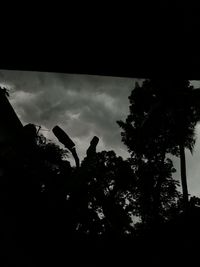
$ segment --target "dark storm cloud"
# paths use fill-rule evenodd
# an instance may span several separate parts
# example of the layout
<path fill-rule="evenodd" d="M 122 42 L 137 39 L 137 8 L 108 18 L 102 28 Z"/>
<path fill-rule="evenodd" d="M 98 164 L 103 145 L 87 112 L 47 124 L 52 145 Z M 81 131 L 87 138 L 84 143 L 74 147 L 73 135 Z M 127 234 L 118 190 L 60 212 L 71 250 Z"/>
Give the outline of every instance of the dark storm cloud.
<path fill-rule="evenodd" d="M 0 82 L 11 86 L 11 101 L 15 109 L 24 123 L 30 122 L 42 125 L 50 130 L 57 124 L 64 128 L 69 133 L 72 138 L 76 138 L 77 142 L 84 142 L 83 139 L 88 141 L 88 135 L 90 139 L 94 135 L 98 135 L 102 142 L 102 148 L 108 148 L 120 151 L 126 148 L 121 144 L 120 130 L 115 120 L 124 119 L 128 112 L 128 97 L 131 91 L 134 87 L 135 81 L 134 79 L 81 75 L 72 75 L 56 73 L 23 72 L 19 71 L 8 71 L 2 70 L 0 73 Z"/>

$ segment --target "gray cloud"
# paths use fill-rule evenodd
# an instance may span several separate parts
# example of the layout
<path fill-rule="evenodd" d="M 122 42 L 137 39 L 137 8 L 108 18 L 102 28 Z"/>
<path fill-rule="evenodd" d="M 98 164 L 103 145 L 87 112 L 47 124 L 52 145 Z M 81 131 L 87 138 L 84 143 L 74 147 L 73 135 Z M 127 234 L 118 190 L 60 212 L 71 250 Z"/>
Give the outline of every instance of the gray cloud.
<path fill-rule="evenodd" d="M 115 120 L 124 119 L 128 112 L 128 97 L 131 91 L 134 87 L 135 79 L 82 75 L 78 75 L 55 73 L 48 73 L 13 71 L 2 70 L 0 73 L 0 83 L 11 87 L 11 94 L 10 101 L 24 124 L 30 122 L 41 125 L 47 129 L 51 129 L 57 124 L 64 128 L 68 133 L 79 145 L 79 151 L 82 158 L 85 153 L 85 150 L 89 144 L 91 138 L 95 135 L 99 136 L 101 141 L 98 147 L 102 149 L 114 149 L 118 154 L 128 156 L 125 146 L 121 143 L 120 130 Z M 51 132 L 44 132 L 50 139 L 55 139 Z"/>

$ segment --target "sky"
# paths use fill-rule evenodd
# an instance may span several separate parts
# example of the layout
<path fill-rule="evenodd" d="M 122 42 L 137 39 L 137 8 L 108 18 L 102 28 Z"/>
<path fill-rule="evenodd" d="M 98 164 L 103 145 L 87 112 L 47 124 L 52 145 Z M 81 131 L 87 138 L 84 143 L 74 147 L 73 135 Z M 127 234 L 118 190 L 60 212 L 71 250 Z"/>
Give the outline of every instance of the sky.
<path fill-rule="evenodd" d="M 86 151 L 94 135 L 98 136 L 100 140 L 96 151 L 109 150 L 114 150 L 116 153 L 126 159 L 129 155 L 126 148 L 121 141 L 120 129 L 116 122 L 118 120 L 124 120 L 128 114 L 129 110 L 129 104 L 128 97 L 133 89 L 136 81 L 140 83 L 143 80 L 131 78 L 109 77 L 89 75 L 85 75 L 21 71 L 0 70 L 0 85 L 4 85 L 10 89 L 10 96 L 9 100 L 23 124 L 33 123 L 37 125 L 41 125 L 43 129 L 49 131 L 41 131 L 47 138 L 59 144 L 51 129 L 58 124 L 72 139 L 76 145 L 77 153 L 81 161 L 86 155 Z M 186 151 L 188 185 L 189 193 L 200 197 L 200 125 L 196 126 L 196 143 L 193 155 L 188 151 Z M 173 158 L 174 165 L 177 170 L 174 176 L 175 179 L 180 179 L 180 165 L 179 158 Z M 196 81 L 190 82 L 196 87 L 200 87 L 200 82 Z M 69 155 L 71 164 L 74 164 L 73 158 Z"/>
<path fill-rule="evenodd" d="M 76 145 L 76 149 L 80 159 L 84 158 L 87 150 L 94 135 L 98 136 L 100 140 L 96 151 L 115 149 L 116 154 L 126 157 L 128 156 L 126 147 L 121 143 L 120 129 L 116 122 L 118 120 L 125 119 L 128 112 L 128 96 L 134 87 L 135 79 L 107 77 L 53 73 L 12 71 L 0 70 L 0 85 L 6 85 L 10 90 L 10 96 L 9 100 L 23 124 L 32 123 L 37 125 L 41 125 L 43 129 L 47 129 L 51 131 L 42 131 L 40 132 L 53 141 L 57 141 L 52 132 L 52 128 L 57 125 L 64 129 L 73 140 Z"/>

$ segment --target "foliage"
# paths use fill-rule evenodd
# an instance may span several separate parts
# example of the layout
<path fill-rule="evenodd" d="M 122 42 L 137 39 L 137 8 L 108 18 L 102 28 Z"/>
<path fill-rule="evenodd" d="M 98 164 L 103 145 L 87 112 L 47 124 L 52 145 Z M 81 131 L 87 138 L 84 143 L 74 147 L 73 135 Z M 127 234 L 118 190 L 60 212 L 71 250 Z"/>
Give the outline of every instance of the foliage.
<path fill-rule="evenodd" d="M 97 235 L 108 234 L 123 235 L 125 231 L 131 231 L 131 216 L 133 209 L 133 197 L 132 193 L 134 186 L 133 174 L 129 164 L 120 157 L 117 157 L 114 151 L 103 151 L 98 153 L 92 158 L 86 157 L 81 164 L 80 176 L 83 181 L 82 192 L 86 193 L 85 197 L 84 216 L 79 218 L 79 231 L 83 231 L 84 227 L 88 231 L 95 231 Z M 89 216 L 85 216 L 86 213 Z M 84 198 L 83 196 L 81 202 Z"/>
<path fill-rule="evenodd" d="M 167 213 L 172 205 L 173 206 L 179 197 L 177 190 L 178 183 L 172 179 L 172 175 L 175 170 L 173 167 L 172 161 L 168 158 L 166 158 L 167 152 L 178 156 L 179 152 L 178 146 L 174 139 L 175 137 L 174 130 L 172 130 L 175 125 L 171 123 L 169 115 L 172 110 L 172 102 L 169 108 L 165 103 L 161 108 L 158 99 L 163 99 L 166 104 L 170 99 L 172 91 L 166 93 L 166 89 L 171 83 L 164 81 L 145 80 L 142 85 L 136 84 L 129 97 L 130 104 L 129 109 L 129 113 L 125 121 L 117 121 L 118 125 L 122 128 L 121 136 L 123 141 L 131 155 L 131 164 L 135 171 L 137 178 L 138 200 L 139 210 L 140 216 L 142 216 L 144 222 L 153 220 L 160 215 L 164 221 L 167 217 Z M 193 132 L 191 132 L 191 139 L 188 133 L 187 144 L 192 146 L 193 136 Z M 158 108 L 159 107 L 165 111 L 154 114 L 153 110 Z M 151 122 L 149 119 L 151 116 Z"/>

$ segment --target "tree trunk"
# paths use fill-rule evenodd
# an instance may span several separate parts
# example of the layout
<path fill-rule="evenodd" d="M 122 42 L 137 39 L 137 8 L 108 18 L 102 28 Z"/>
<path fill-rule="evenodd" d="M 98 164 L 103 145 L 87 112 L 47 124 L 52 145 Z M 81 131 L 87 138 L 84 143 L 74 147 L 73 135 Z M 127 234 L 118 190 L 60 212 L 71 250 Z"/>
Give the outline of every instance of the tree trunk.
<path fill-rule="evenodd" d="M 188 206 L 188 201 L 189 203 L 188 196 L 187 180 L 186 173 L 186 166 L 185 153 L 185 149 L 183 144 L 182 141 L 179 145 L 180 153 L 180 163 L 181 175 L 181 179 L 183 195 L 183 203 L 184 211 Z"/>
<path fill-rule="evenodd" d="M 156 224 L 159 223 L 161 218 L 160 219 L 159 211 L 161 204 L 161 187 L 164 180 L 163 174 L 161 172 L 161 174 L 158 178 L 158 180 L 155 188 L 154 195 L 154 206 L 153 210 L 154 214 L 154 221 Z M 162 156 L 161 163 L 162 161 L 163 168 L 164 170 L 165 156 L 165 151 Z"/>

